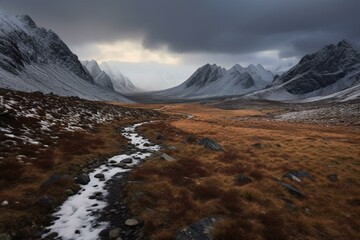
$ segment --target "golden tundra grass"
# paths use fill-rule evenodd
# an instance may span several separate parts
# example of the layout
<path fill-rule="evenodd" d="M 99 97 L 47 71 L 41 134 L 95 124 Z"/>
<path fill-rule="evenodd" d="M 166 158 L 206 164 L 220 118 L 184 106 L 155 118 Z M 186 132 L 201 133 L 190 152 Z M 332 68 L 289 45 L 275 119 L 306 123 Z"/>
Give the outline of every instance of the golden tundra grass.
<path fill-rule="evenodd" d="M 132 172 L 130 178 L 134 180 L 142 180 L 144 184 L 129 184 L 126 189 L 128 200 L 134 213 L 145 220 L 147 233 L 153 239 L 173 239 L 177 231 L 189 224 L 206 217 L 220 215 L 224 219 L 215 227 L 215 239 L 340 239 L 360 239 L 360 181 L 360 137 L 358 128 L 332 127 L 325 127 L 317 125 L 289 123 L 264 120 L 260 117 L 271 111 L 243 110 L 229 111 L 210 108 L 198 105 L 164 105 L 155 107 L 176 117 L 166 122 L 159 122 L 141 127 L 141 132 L 151 140 L 164 146 L 176 146 L 176 151 L 164 150 L 170 155 L 179 160 L 175 162 L 167 162 L 154 157 Z M 276 178 L 280 178 L 289 170 L 307 170 L 315 179 L 304 179 L 300 184 L 283 179 L 300 189 L 306 196 L 302 201 L 291 195 L 277 183 Z M 183 141 L 191 134 L 216 139 L 224 148 L 226 152 L 214 152 L 195 144 L 189 144 Z M 240 174 L 244 174 L 252 178 L 253 182 L 243 186 L 236 185 L 234 178 Z M 331 182 L 325 177 L 333 173 L 338 174 L 339 182 Z M 177 118 L 180 114 L 193 114 L 193 119 Z M 293 200 L 293 206 L 286 205 L 283 199 Z M 164 136 L 163 140 L 155 140 L 158 133 Z"/>

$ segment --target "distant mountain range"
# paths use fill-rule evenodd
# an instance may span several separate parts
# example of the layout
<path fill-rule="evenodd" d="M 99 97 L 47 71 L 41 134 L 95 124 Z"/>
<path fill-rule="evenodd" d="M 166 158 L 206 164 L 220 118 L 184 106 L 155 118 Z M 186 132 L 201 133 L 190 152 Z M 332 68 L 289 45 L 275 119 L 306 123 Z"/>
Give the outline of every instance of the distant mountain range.
<path fill-rule="evenodd" d="M 360 98 L 360 49 L 356 44 L 346 40 L 342 40 L 336 45 L 331 44 L 326 46 L 317 52 L 303 57 L 300 62 L 280 76 L 275 76 L 275 74 L 267 70 L 260 64 L 256 66 L 250 65 L 246 68 L 236 65 L 228 70 L 214 64 L 213 65 L 207 64 L 201 67 L 183 83 L 176 87 L 152 93 L 158 98 L 160 97 L 176 99 L 198 99 L 211 97 L 238 96 L 241 98 L 249 98 L 264 99 L 282 101 L 312 101 L 326 99 L 334 99 L 342 101 L 353 99 Z"/>
<path fill-rule="evenodd" d="M 90 72 L 85 69 L 80 62 L 75 54 L 73 54 L 67 46 L 53 31 L 38 27 L 32 19 L 27 15 L 19 16 L 11 16 L 0 11 L 0 88 L 9 88 L 26 92 L 39 91 L 46 93 L 51 93 L 64 96 L 77 96 L 85 99 L 96 100 L 102 100 L 129 101 L 129 100 L 111 88 L 111 82 L 101 82 L 106 80 L 102 79 L 103 75 L 99 75 L 93 78 Z"/>
<path fill-rule="evenodd" d="M 139 91 L 133 84 L 130 80 L 119 71 L 111 67 L 105 62 L 100 65 L 94 60 L 89 61 L 85 60 L 87 61 L 82 61 L 82 63 L 85 68 L 93 78 L 96 84 L 97 84 L 120 93 L 131 93 Z"/>
<path fill-rule="evenodd" d="M 306 55 L 301 59 L 299 63 L 275 80 L 263 90 L 252 94 L 247 97 L 261 98 L 273 100 L 296 100 L 301 99 L 318 100 L 328 98 L 337 98 L 341 100 L 360 98 L 360 49 L 356 44 L 346 40 L 341 40 L 337 45 L 331 44 L 324 47 L 316 53 Z"/>
<path fill-rule="evenodd" d="M 213 65 L 207 64 L 197 69 L 195 73 L 190 76 L 190 78 L 180 85 L 176 87 L 161 91 L 156 92 L 153 94 L 160 96 L 176 98 L 201 98 L 234 95 L 242 95 L 263 89 L 272 82 L 274 75 L 273 73 L 265 69 L 262 65 L 258 64 L 257 66 L 251 65 L 245 68 L 237 64 L 228 70 L 214 64 Z"/>
<path fill-rule="evenodd" d="M 294 66 L 280 76 L 268 71 L 261 64 L 244 67 L 237 64 L 228 70 L 216 65 L 207 64 L 199 68 L 183 83 L 178 86 L 165 90 L 148 93 L 145 97 L 151 96 L 155 99 L 161 99 L 165 102 L 172 99 L 183 100 L 202 99 L 212 97 L 232 97 L 275 100 L 280 101 L 313 101 L 325 99 L 332 99 L 338 101 L 343 101 L 360 98 L 360 48 L 355 44 L 347 40 L 342 40 L 337 45 L 331 44 L 326 46 L 315 53 L 306 55 Z M 106 63 L 98 64 L 95 60 L 79 62 L 78 58 L 54 32 L 38 27 L 28 15 L 12 16 L 0 12 L 0 88 L 8 88 L 27 92 L 38 91 L 65 96 L 76 96 L 86 99 L 94 100 L 131 101 L 126 97 L 140 90 L 125 76 L 117 69 Z"/>

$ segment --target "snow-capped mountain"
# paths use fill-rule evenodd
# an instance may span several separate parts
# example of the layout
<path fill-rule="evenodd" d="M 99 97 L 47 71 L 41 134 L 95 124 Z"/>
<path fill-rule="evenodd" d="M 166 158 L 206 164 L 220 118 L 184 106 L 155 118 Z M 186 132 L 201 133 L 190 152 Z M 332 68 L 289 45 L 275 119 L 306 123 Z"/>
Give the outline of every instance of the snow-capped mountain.
<path fill-rule="evenodd" d="M 66 96 L 76 96 L 87 99 L 96 100 L 109 100 L 128 101 L 126 98 L 115 92 L 95 84 L 94 80 L 89 73 L 82 65 L 75 54 L 73 54 L 67 46 L 53 31 L 38 27 L 32 19 L 27 15 L 21 16 L 12 16 L 0 11 L 0 88 L 8 88 L 27 92 L 38 91 Z"/>
<path fill-rule="evenodd" d="M 107 63 L 108 62 L 104 62 L 100 64 L 101 69 L 111 78 L 113 86 L 115 90 L 116 91 L 120 93 L 131 93 L 138 92 L 139 90 L 136 86 L 135 87 L 131 81 L 130 81 L 128 77 L 124 76 L 119 69 L 114 66 Z"/>
<path fill-rule="evenodd" d="M 360 83 L 360 48 L 355 44 L 347 40 L 342 40 L 337 45 L 331 44 L 326 46 L 317 52 L 303 57 L 298 64 L 278 78 L 266 89 L 249 95 L 249 97 L 262 98 L 274 100 L 289 100 L 306 99 L 310 98 L 314 99 L 327 98 L 331 96 L 336 98 L 336 94 L 349 89 L 348 93 L 343 96 L 350 94 L 357 94 L 355 90 Z"/>
<path fill-rule="evenodd" d="M 274 75 L 260 64 L 256 66 L 250 65 L 245 68 L 237 64 L 228 70 L 214 64 L 213 65 L 207 64 L 194 71 L 196 72 L 190 76 L 190 78 L 180 85 L 176 87 L 169 89 L 157 92 L 154 94 L 175 98 L 200 98 L 220 96 L 241 95 L 256 91 L 264 88 L 272 82 Z"/>
<path fill-rule="evenodd" d="M 101 70 L 98 64 L 95 60 L 86 61 L 88 60 L 86 60 L 81 62 L 86 69 L 87 69 L 89 73 L 93 78 L 96 84 L 100 85 L 107 88 L 114 90 L 113 84 L 111 79 L 105 72 Z"/>

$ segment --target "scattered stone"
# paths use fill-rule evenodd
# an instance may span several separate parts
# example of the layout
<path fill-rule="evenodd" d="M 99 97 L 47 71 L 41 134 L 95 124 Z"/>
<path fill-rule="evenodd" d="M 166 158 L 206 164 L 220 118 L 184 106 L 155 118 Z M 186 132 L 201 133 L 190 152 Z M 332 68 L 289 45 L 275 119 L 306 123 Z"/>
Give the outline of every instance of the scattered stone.
<path fill-rule="evenodd" d="M 94 177 L 100 179 L 106 178 L 105 177 L 105 175 L 101 173 L 96 174 Z"/>
<path fill-rule="evenodd" d="M 150 144 L 148 143 L 144 143 L 143 146 L 146 147 L 150 147 Z"/>
<path fill-rule="evenodd" d="M 119 163 L 115 166 L 122 168 L 128 165 L 125 164 L 127 163 Z"/>
<path fill-rule="evenodd" d="M 175 240 L 212 240 L 213 238 L 212 231 L 214 227 L 214 224 L 221 218 L 217 217 L 211 217 L 209 218 L 203 219 L 188 226 L 181 230 L 176 233 Z"/>
<path fill-rule="evenodd" d="M 164 154 L 161 154 L 160 158 L 167 161 L 176 161 L 176 159 L 172 157 L 167 154 L 163 153 Z"/>
<path fill-rule="evenodd" d="M 75 230 L 75 234 L 80 234 L 80 230 Z"/>
<path fill-rule="evenodd" d="M 11 240 L 11 236 L 10 235 L 6 233 L 2 233 L 1 235 L 0 233 L 0 240 Z"/>
<path fill-rule="evenodd" d="M 6 200 L 2 202 L 1 205 L 3 207 L 7 206 L 8 204 L 9 206 L 9 202 Z"/>
<path fill-rule="evenodd" d="M 118 162 L 114 160 L 110 160 L 110 163 L 116 163 Z"/>
<path fill-rule="evenodd" d="M 173 151 L 177 149 L 176 148 L 175 146 L 169 146 L 168 149 Z"/>
<path fill-rule="evenodd" d="M 306 208 L 305 207 L 304 212 L 307 216 L 308 215 L 310 214 L 310 209 Z"/>
<path fill-rule="evenodd" d="M 292 170 L 294 171 L 290 171 L 283 176 L 283 178 L 287 178 L 294 181 L 299 182 L 301 182 L 301 179 L 304 178 L 313 179 L 313 178 L 309 173 L 308 171 L 304 170 Z"/>
<path fill-rule="evenodd" d="M 284 188 L 288 190 L 288 192 L 298 198 L 303 199 L 305 196 L 302 192 L 293 186 L 289 184 L 281 182 L 279 182 Z"/>
<path fill-rule="evenodd" d="M 74 193 L 72 189 L 67 189 L 65 192 L 65 193 L 67 196 L 71 196 L 75 194 Z"/>
<path fill-rule="evenodd" d="M 332 182 L 337 182 L 338 181 L 338 177 L 337 174 L 331 174 L 327 176 L 327 179 Z"/>
<path fill-rule="evenodd" d="M 120 236 L 121 230 L 120 228 L 115 228 L 109 231 L 109 239 L 116 239 Z"/>
<path fill-rule="evenodd" d="M 121 160 L 121 163 L 129 164 L 133 162 L 132 158 L 128 158 Z"/>
<path fill-rule="evenodd" d="M 207 138 L 204 138 L 199 141 L 199 144 L 205 146 L 203 147 L 207 148 L 211 150 L 218 151 L 224 151 L 222 147 L 215 141 L 211 139 Z"/>
<path fill-rule="evenodd" d="M 252 182 L 252 179 L 242 174 L 236 177 L 235 178 L 235 182 L 240 185 L 242 185 L 240 186 L 244 185 L 248 184 Z"/>
<path fill-rule="evenodd" d="M 90 182 L 90 178 L 88 174 L 82 173 L 84 174 L 81 174 L 77 177 L 76 182 L 82 185 L 86 185 Z"/>
<path fill-rule="evenodd" d="M 125 225 L 129 227 L 137 227 L 135 226 L 139 225 L 140 221 L 136 219 L 128 219 L 125 221 Z"/>
<path fill-rule="evenodd" d="M 49 211 L 54 209 L 55 207 L 55 199 L 51 196 L 43 195 L 45 196 L 43 196 L 38 200 L 37 205 L 41 207 L 42 209 L 47 210 Z"/>

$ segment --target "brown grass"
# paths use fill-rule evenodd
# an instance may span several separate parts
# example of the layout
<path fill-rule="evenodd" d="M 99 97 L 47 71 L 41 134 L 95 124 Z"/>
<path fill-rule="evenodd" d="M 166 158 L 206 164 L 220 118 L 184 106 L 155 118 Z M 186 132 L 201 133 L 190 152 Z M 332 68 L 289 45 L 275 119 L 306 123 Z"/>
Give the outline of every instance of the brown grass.
<path fill-rule="evenodd" d="M 147 233 L 151 239 L 173 239 L 177 231 L 189 224 L 209 216 L 221 215 L 223 219 L 217 225 L 214 231 L 215 239 L 356 239 L 360 237 L 360 223 L 358 218 L 360 214 L 358 194 L 360 185 L 358 181 L 360 169 L 358 162 L 360 155 L 360 129 L 337 126 L 327 127 L 307 124 L 263 121 L 261 117 L 267 111 L 247 110 L 226 111 L 197 105 L 164 105 L 155 107 L 175 117 L 171 121 L 147 125 L 141 128 L 142 133 L 153 141 L 166 146 L 175 146 L 176 150 L 165 150 L 166 153 L 178 159 L 175 163 L 154 158 L 132 172 L 129 178 L 143 180 L 145 184 L 128 185 L 126 191 L 131 207 L 135 213 L 145 220 Z M 274 178 L 281 178 L 288 170 L 308 170 L 315 179 L 305 179 L 299 184 L 286 179 L 282 179 L 301 190 L 307 197 L 302 200 L 295 198 L 276 182 Z M 225 152 L 214 152 L 195 144 L 186 143 L 184 139 L 191 134 L 214 139 L 224 147 Z M 243 186 L 236 185 L 235 179 L 240 173 L 251 178 L 252 182 Z M 325 176 L 336 172 L 340 178 L 338 182 L 330 182 Z M 195 115 L 193 119 L 180 118 L 178 112 Z M 155 141 L 156 136 L 159 132 L 164 136 L 163 140 Z M 289 199 L 293 205 L 286 204 L 283 199 Z M 249 116 L 248 120 L 242 119 Z"/>
<path fill-rule="evenodd" d="M 118 128 L 132 122 L 134 120 L 127 120 L 125 121 L 117 121 L 104 125 L 98 125 L 95 130 L 88 132 L 83 132 L 63 133 L 56 144 L 49 140 L 49 147 L 45 148 L 28 145 L 21 146 L 21 152 L 15 152 L 13 157 L 9 156 L 0 165 L 0 202 L 6 200 L 11 203 L 6 207 L 1 207 L 0 214 L 0 232 L 7 232 L 11 231 L 17 233 L 21 240 L 42 229 L 32 224 L 35 223 L 39 226 L 48 224 L 49 220 L 49 216 L 35 204 L 42 195 L 49 195 L 55 198 L 58 205 L 67 198 L 66 190 L 69 189 L 77 190 L 77 187 L 71 179 L 60 181 L 50 187 L 41 187 L 42 183 L 55 173 L 68 174 L 73 177 L 77 175 L 86 164 L 90 160 L 101 157 L 115 155 L 122 151 L 128 142 L 118 132 Z M 27 156 L 23 159 L 27 166 L 21 163 L 14 157 L 19 154 Z"/>

